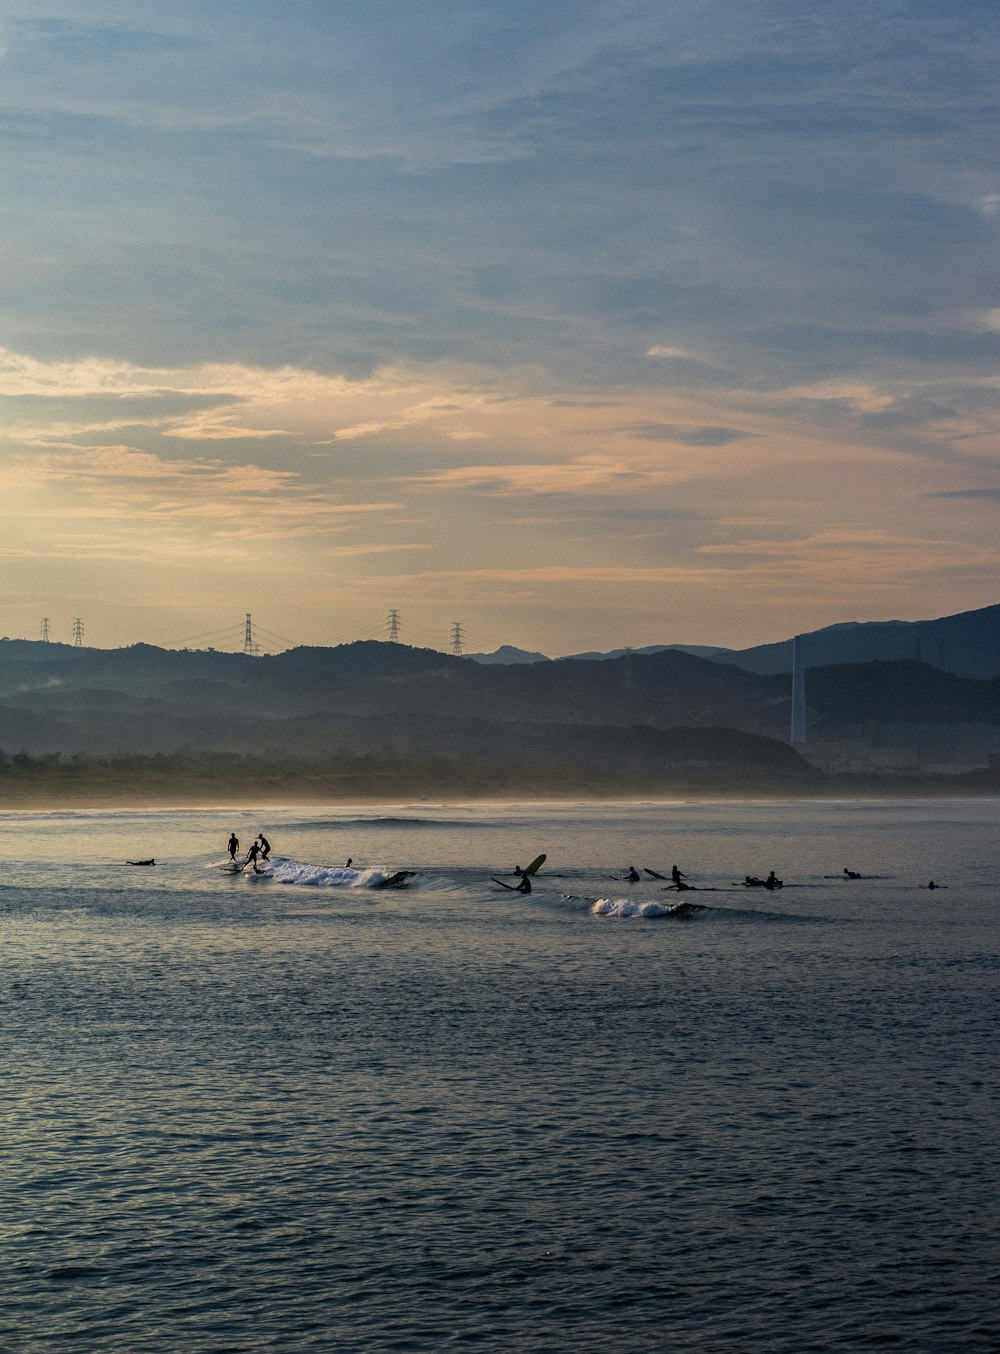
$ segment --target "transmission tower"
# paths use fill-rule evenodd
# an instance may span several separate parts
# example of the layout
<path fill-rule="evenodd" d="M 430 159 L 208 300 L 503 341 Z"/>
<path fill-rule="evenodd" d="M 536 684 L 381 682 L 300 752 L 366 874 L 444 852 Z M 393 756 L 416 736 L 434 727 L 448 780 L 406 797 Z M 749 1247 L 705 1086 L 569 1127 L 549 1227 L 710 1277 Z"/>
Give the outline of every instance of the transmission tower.
<path fill-rule="evenodd" d="M 50 642 L 50 625 L 49 618 L 46 617 L 41 620 L 41 638 L 43 642 Z"/>
<path fill-rule="evenodd" d="M 455 622 L 452 627 L 452 649 L 451 651 L 454 656 L 462 656 L 463 650 L 463 633 L 461 623 Z"/>
<path fill-rule="evenodd" d="M 807 711 L 805 693 L 805 669 L 804 656 L 801 651 L 800 636 L 795 636 L 792 645 L 792 702 L 790 740 L 792 744 L 801 746 L 807 744 Z"/>
<path fill-rule="evenodd" d="M 397 610 L 392 609 L 389 614 L 387 622 L 388 642 L 393 643 L 399 643 L 399 616 Z"/>
<path fill-rule="evenodd" d="M 83 647 L 84 624 L 82 618 L 75 618 L 73 624 L 73 641 L 75 647 Z"/>
<path fill-rule="evenodd" d="M 260 651 L 253 638 L 252 617 L 251 613 L 246 613 L 245 620 L 245 629 L 243 653 L 252 656 L 258 656 Z"/>

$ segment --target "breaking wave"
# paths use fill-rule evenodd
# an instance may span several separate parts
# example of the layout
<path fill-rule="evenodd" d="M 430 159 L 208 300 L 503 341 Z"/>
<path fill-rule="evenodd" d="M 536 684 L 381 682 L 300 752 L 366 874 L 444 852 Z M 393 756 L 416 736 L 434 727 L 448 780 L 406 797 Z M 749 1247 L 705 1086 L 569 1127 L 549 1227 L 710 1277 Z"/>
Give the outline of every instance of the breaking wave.
<path fill-rule="evenodd" d="M 655 901 L 638 902 L 628 899 L 601 898 L 595 902 L 592 908 L 593 915 L 627 918 L 656 919 L 666 917 L 674 913 L 677 905 L 665 905 Z"/>
<path fill-rule="evenodd" d="M 381 888 L 397 877 L 399 872 L 373 867 L 361 869 L 316 865 L 285 858 L 271 861 L 256 877 L 267 877 L 280 883 L 339 888 Z"/>

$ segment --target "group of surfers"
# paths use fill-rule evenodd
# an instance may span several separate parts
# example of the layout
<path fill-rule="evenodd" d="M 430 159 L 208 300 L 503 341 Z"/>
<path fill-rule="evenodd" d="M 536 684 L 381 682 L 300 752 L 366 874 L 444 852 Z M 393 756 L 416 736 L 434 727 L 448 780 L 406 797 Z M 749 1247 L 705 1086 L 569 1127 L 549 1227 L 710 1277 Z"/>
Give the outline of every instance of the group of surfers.
<path fill-rule="evenodd" d="M 268 861 L 270 853 L 270 844 L 264 834 L 260 833 L 250 846 L 241 868 L 252 866 L 255 872 L 259 871 L 258 860 L 264 862 Z M 235 864 L 237 863 L 237 854 L 240 848 L 239 840 L 234 831 L 230 836 L 228 843 L 228 849 L 231 861 Z"/>

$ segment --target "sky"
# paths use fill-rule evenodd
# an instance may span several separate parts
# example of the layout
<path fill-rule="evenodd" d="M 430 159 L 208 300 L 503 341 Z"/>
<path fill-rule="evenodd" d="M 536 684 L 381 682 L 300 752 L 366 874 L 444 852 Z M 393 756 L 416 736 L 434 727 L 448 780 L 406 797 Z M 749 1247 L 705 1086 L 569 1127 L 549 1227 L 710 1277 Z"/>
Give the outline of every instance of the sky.
<path fill-rule="evenodd" d="M 263 649 L 386 637 L 392 611 L 405 644 L 471 651 L 507 644 L 551 655 L 670 642 L 744 647 L 846 620 L 922 619 L 1000 601 L 999 10 L 988 0 L 486 0 L 0 1 L 0 633 L 70 642 L 78 619 L 88 646 L 243 647 L 246 614 Z"/>

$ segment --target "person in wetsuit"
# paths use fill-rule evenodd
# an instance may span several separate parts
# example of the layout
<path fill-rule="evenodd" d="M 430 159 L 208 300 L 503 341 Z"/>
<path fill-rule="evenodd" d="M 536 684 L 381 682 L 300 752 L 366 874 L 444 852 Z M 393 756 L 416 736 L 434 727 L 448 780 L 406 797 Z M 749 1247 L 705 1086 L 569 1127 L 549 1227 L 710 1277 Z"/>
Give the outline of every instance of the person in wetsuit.
<path fill-rule="evenodd" d="M 262 832 L 258 838 L 260 845 L 260 856 L 261 860 L 266 862 L 269 858 L 270 848 L 270 844 Z"/>
<path fill-rule="evenodd" d="M 231 833 L 228 844 L 228 848 L 231 859 L 235 862 L 237 852 L 239 848 L 239 840 L 235 833 Z"/>

